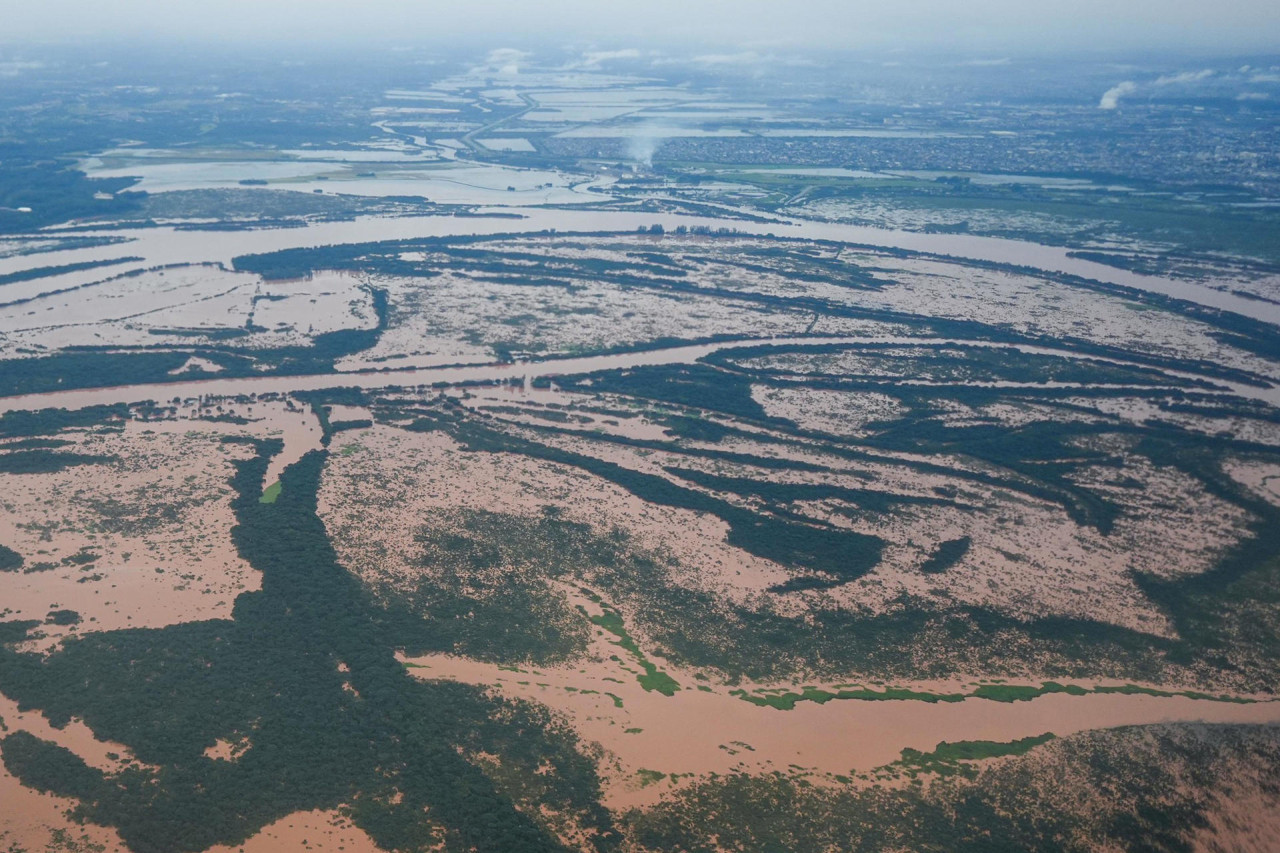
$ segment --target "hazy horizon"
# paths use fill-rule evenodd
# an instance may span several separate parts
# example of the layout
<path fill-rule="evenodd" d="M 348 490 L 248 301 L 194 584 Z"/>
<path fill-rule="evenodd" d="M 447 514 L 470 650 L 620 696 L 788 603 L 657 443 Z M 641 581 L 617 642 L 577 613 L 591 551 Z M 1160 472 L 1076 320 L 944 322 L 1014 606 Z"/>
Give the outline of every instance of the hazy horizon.
<path fill-rule="evenodd" d="M 1264 0 L 1233 0 L 1211 6 L 1202 2 L 1102 2 L 1098 0 L 1034 5 L 1008 0 L 986 0 L 961 7 L 938 0 L 911 0 L 888 9 L 879 4 L 817 0 L 783 6 L 775 2 L 712 0 L 694 5 L 663 0 L 639 5 L 568 0 L 540 7 L 498 0 L 467 9 L 431 9 L 403 0 L 376 0 L 358 5 L 338 0 L 271 0 L 257 3 L 235 0 L 160 3 L 153 0 L 123 0 L 108 6 L 76 0 L 50 0 L 38 5 L 7 1 L 0 4 L 6 23 L 0 44 L 164 39 L 183 42 L 314 43 L 440 44 L 476 41 L 590 43 L 609 49 L 662 43 L 756 51 L 810 49 L 925 49 L 946 52 L 1000 51 L 1011 55 L 1166 50 L 1200 53 L 1266 53 L 1280 50 L 1280 15 Z"/>

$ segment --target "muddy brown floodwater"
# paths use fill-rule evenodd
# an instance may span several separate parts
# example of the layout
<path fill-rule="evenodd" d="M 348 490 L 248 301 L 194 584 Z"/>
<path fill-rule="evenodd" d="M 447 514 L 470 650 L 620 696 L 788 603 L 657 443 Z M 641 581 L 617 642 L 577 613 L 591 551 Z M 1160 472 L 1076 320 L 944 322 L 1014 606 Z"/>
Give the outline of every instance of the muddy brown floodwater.
<path fill-rule="evenodd" d="M 301 812 L 291 814 L 265 827 L 241 845 L 219 845 L 208 849 L 205 853 L 281 853 L 285 851 L 310 851 L 314 853 L 384 853 L 365 832 L 354 826 L 350 820 L 339 812 L 329 810 Z"/>
<path fill-rule="evenodd" d="M 1237 704 L 1180 697 L 1111 694 L 1051 695 L 1012 704 L 972 698 L 960 703 L 843 700 L 799 703 L 790 711 L 754 705 L 733 694 L 729 687 L 659 663 L 683 686 L 673 697 L 644 690 L 608 635 L 596 635 L 588 658 L 568 666 L 514 671 L 451 656 L 435 655 L 403 661 L 415 676 L 488 686 L 502 694 L 542 702 L 564 716 L 584 738 L 605 747 L 606 804 L 614 808 L 650 804 L 689 777 L 738 771 L 810 774 L 817 780 L 867 771 L 895 761 L 904 747 L 930 752 L 940 741 L 985 740 L 1005 742 L 1050 731 L 1060 736 L 1091 729 L 1164 722 L 1280 723 L 1280 702 Z M 76 286 L 133 268 L 206 263 L 229 265 L 236 255 L 333 244 L 461 235 L 604 231 L 632 232 L 641 225 L 726 227 L 747 234 L 837 241 L 1059 271 L 1194 302 L 1280 325 L 1280 305 L 1250 300 L 1210 285 L 1143 275 L 1067 256 L 1065 249 L 997 238 L 912 233 L 829 223 L 780 220 L 765 223 L 675 215 L 586 210 L 495 210 L 521 218 L 375 217 L 288 229 L 195 232 L 161 228 L 101 233 L 129 238 L 125 244 L 0 259 L 0 275 L 30 268 L 141 256 L 144 260 L 26 282 L 21 296 Z M 0 400 L 0 411 L 275 393 L 354 385 L 367 388 L 508 381 L 649 365 L 690 363 L 717 350 L 751 344 L 894 342 L 883 338 L 769 338 L 525 363 L 289 377 L 221 378 L 29 395 Z M 62 590 L 29 590 L 31 616 L 57 604 L 96 615 L 93 630 L 221 616 L 236 592 L 256 582 L 223 540 L 211 537 L 201 564 L 213 564 L 236 585 L 199 600 L 166 580 L 167 593 L 141 615 L 90 600 L 96 589 L 82 583 L 83 602 L 71 598 L 76 579 L 68 568 Z M 0 843 L 44 850 L 58 829 L 114 852 L 124 847 L 111 829 L 72 824 L 65 815 L 72 802 L 36 793 L 0 769 Z M 307 849 L 372 853 L 373 842 L 337 811 L 314 811 L 286 816 L 241 845 L 213 848 L 220 853 Z M 284 438 L 285 449 L 272 462 L 262 486 L 275 482 L 283 469 L 319 444 L 320 428 L 313 415 L 278 403 L 242 405 L 255 422 L 243 433 Z M 93 765 L 111 770 L 129 759 L 126 748 L 101 742 L 79 721 L 56 731 L 38 714 L 22 712 L 0 695 L 0 718 L 8 730 L 22 729 L 65 746 Z M 130 425 L 125 440 L 141 440 L 139 431 L 236 433 L 237 426 L 181 420 L 160 424 Z M 136 575 L 158 589 L 156 567 L 113 560 L 126 544 L 102 550 L 121 583 Z M 1230 472 L 1263 494 L 1280 495 L 1280 473 L 1241 465 Z M 193 512 L 192 520 L 230 526 L 225 497 Z M 1230 390 L 1280 406 L 1280 391 L 1230 386 Z M 953 692 L 962 683 L 903 685 L 927 692 Z M 10 582 L 15 603 L 27 581 L 21 576 Z M 573 590 L 565 593 L 588 610 L 596 606 Z M 656 783 L 641 769 L 667 775 Z M 748 690 L 791 685 L 739 685 Z"/>
<path fill-rule="evenodd" d="M 656 801 L 674 783 L 641 784 L 638 770 L 701 776 L 711 773 L 797 771 L 823 776 L 858 774 L 896 761 L 904 747 L 930 752 L 942 741 L 986 740 L 1005 742 L 1049 732 L 1062 736 L 1093 729 L 1168 722 L 1280 723 L 1280 702 L 1241 704 L 1177 697 L 1113 694 L 1049 694 L 1033 700 L 1007 703 L 973 698 L 958 702 L 835 700 L 822 704 L 801 701 L 788 711 L 746 702 L 723 686 L 700 682 L 690 673 L 667 669 L 685 687 L 670 697 L 643 689 L 634 676 L 608 657 L 619 650 L 599 637 L 596 662 L 557 668 L 529 668 L 521 673 L 444 654 L 404 659 L 412 674 L 425 679 L 445 679 L 490 686 L 502 694 L 541 702 L 564 714 L 581 736 L 604 746 L 616 763 L 606 762 L 606 804 L 612 807 L 640 806 Z M 950 683 L 909 685 L 914 689 L 945 693 L 961 685 Z"/>

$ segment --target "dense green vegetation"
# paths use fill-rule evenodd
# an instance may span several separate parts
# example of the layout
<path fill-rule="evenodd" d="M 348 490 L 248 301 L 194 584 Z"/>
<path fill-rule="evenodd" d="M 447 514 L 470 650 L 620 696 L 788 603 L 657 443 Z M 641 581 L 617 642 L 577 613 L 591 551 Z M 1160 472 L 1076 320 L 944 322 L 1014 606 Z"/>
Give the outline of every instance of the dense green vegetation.
<path fill-rule="evenodd" d="M 633 548 L 621 530 L 613 537 L 596 536 L 588 527 L 563 520 L 549 507 L 547 513 L 532 518 L 475 510 L 461 510 L 431 515 L 416 533 L 410 564 L 421 569 L 420 575 L 394 581 L 370 580 L 375 596 L 388 607 L 389 618 L 400 618 L 405 644 L 418 651 L 443 649 L 485 660 L 503 663 L 554 663 L 584 651 L 588 640 L 587 622 L 552 586 L 556 580 L 588 574 L 602 567 L 633 569 L 648 558 Z"/>
<path fill-rule="evenodd" d="M 116 460 L 112 456 L 52 451 L 45 449 L 0 453 L 0 473 L 18 474 L 49 473 L 80 465 L 108 464 Z"/>
<path fill-rule="evenodd" d="M 779 690 L 763 690 L 752 693 L 742 690 L 733 691 L 733 695 L 753 704 L 783 710 L 793 710 L 799 702 L 812 702 L 820 705 L 833 700 L 888 701 L 919 701 L 932 704 L 940 702 L 951 703 L 964 701 L 968 696 L 962 693 L 944 694 L 890 687 L 880 690 L 864 688 L 843 688 L 831 691 L 813 687 L 803 687 L 799 693 Z"/>
<path fill-rule="evenodd" d="M 77 611 L 65 608 L 50 611 L 47 615 L 45 620 L 47 624 L 51 624 L 61 626 L 68 626 L 78 624 L 81 620 L 81 616 Z"/>
<path fill-rule="evenodd" d="M 0 233 L 27 232 L 81 217 L 124 214 L 136 208 L 142 194 L 130 192 L 115 194 L 136 182 L 134 178 L 88 179 L 84 173 L 73 168 L 74 161 L 50 159 L 48 149 L 27 151 L 9 142 L 0 146 Z M 114 193 L 109 201 L 94 196 L 99 192 Z"/>
<path fill-rule="evenodd" d="M 968 551 L 972 540 L 966 536 L 942 542 L 921 567 L 921 572 L 928 574 L 938 574 L 943 573 L 960 561 Z"/>
<path fill-rule="evenodd" d="M 23 567 L 25 561 L 23 556 L 18 552 L 4 545 L 0 545 L 0 571 L 8 572 L 17 571 Z"/>
<path fill-rule="evenodd" d="M 128 417 L 129 409 L 127 405 L 100 405 L 71 410 L 58 408 L 50 408 L 38 410 L 13 410 L 0 415 L 0 437 L 27 437 L 51 435 L 65 429 L 75 428 L 96 427 L 106 424 L 116 424 Z M 17 446 L 14 441 L 5 446 L 11 448 Z"/>
<path fill-rule="evenodd" d="M 83 388 L 116 386 L 123 383 L 140 384 L 173 381 L 172 373 L 187 362 L 190 354 L 181 352 L 122 353 L 67 351 L 51 356 L 6 360 L 0 373 L 0 395 L 6 396 Z"/>
<path fill-rule="evenodd" d="M 752 398 L 749 378 L 725 373 L 703 365 L 669 365 L 626 370 L 601 371 L 581 377 L 563 378 L 556 383 L 569 390 L 575 390 L 613 393 L 728 414 L 750 420 L 769 421 L 762 407 Z"/>

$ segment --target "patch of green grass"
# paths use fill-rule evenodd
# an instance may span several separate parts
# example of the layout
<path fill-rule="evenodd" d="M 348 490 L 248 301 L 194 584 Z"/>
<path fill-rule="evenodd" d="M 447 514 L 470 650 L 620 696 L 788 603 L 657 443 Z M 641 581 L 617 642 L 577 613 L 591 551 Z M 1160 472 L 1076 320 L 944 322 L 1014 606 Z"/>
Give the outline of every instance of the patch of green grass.
<path fill-rule="evenodd" d="M 882 700 L 901 701 L 905 700 L 922 701 L 930 703 L 945 702 L 959 702 L 968 697 L 964 694 L 940 694 L 897 688 L 887 688 L 882 691 L 863 689 L 842 689 L 834 692 L 807 686 L 800 693 L 792 692 L 775 693 L 767 695 L 751 694 L 744 690 L 731 691 L 731 694 L 753 704 L 771 707 L 781 710 L 792 710 L 798 702 L 810 701 L 822 704 L 835 699 L 846 700 L 851 699 L 869 701 Z"/>
<path fill-rule="evenodd" d="M 646 691 L 656 691 L 670 697 L 681 688 L 679 683 L 648 659 L 627 631 L 623 619 L 619 613 L 606 605 L 597 597 L 593 596 L 602 609 L 602 614 L 593 616 L 586 613 L 585 608 L 580 608 L 590 621 L 594 624 L 618 638 L 614 643 L 629 653 L 643 669 L 644 673 L 637 676 L 637 680 Z"/>
<path fill-rule="evenodd" d="M 265 489 L 260 499 L 260 503 L 267 504 L 274 504 L 282 492 L 282 484 L 278 481 Z"/>
<path fill-rule="evenodd" d="M 1040 687 L 997 684 L 985 684 L 980 686 L 970 695 L 976 698 L 1002 702 L 1028 701 L 1052 693 L 1064 693 L 1076 696 L 1085 695 L 1091 691 L 1077 685 L 1064 685 L 1054 682 L 1044 682 Z"/>
<path fill-rule="evenodd" d="M 1048 694 L 1062 694 L 1081 696 L 1093 693 L 1143 694 L 1164 697 L 1184 696 L 1189 698 L 1247 704 L 1256 700 L 1225 695 L 1215 695 L 1191 691 L 1172 692 L 1132 685 L 1097 686 L 1091 689 L 1079 685 L 1045 681 L 1040 686 L 996 684 L 982 684 L 970 693 L 939 694 L 891 687 L 881 691 L 860 688 L 831 691 L 806 685 L 800 692 L 776 690 L 767 690 L 750 693 L 745 690 L 734 690 L 730 694 L 757 705 L 771 707 L 781 710 L 792 710 L 798 702 L 811 701 L 820 704 L 836 699 L 942 702 L 959 702 L 969 698 L 974 698 L 1007 703 L 1032 700 Z"/>
<path fill-rule="evenodd" d="M 1095 686 L 1092 692 L 1102 694 L 1143 695 L 1148 695 L 1160 697 L 1172 697 L 1179 696 L 1193 699 L 1235 703 L 1240 704 L 1252 704 L 1255 700 L 1249 698 L 1226 695 L 1217 695 L 1194 691 L 1167 691 L 1131 684 L 1122 685 L 1103 685 Z"/>

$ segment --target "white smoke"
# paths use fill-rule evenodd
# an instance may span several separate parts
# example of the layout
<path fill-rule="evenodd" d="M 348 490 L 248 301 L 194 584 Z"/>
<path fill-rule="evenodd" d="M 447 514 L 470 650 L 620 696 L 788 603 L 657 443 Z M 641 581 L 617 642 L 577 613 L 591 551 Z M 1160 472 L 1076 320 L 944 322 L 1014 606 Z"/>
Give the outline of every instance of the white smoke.
<path fill-rule="evenodd" d="M 482 70 L 488 73 L 506 77 L 514 77 L 519 75 L 521 63 L 533 55 L 529 52 L 512 48 L 499 48 L 489 52 Z"/>
<path fill-rule="evenodd" d="M 629 138 L 627 145 L 627 155 L 631 160 L 648 168 L 652 168 L 654 156 L 658 147 L 662 141 L 662 137 L 642 132 L 638 135 Z"/>
<path fill-rule="evenodd" d="M 1107 110 L 1113 110 L 1117 108 L 1121 99 L 1126 96 L 1131 94 L 1137 90 L 1137 85 L 1131 81 L 1123 81 L 1105 92 L 1102 96 L 1098 105 L 1100 109 Z"/>

